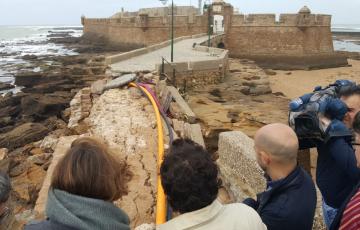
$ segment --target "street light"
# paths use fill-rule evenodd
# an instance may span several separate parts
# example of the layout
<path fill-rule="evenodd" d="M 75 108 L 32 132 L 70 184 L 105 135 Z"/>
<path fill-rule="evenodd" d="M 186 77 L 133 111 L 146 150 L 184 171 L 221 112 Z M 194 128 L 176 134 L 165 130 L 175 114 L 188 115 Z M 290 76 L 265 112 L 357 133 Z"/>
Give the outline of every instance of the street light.
<path fill-rule="evenodd" d="M 211 34 L 212 24 L 211 9 L 212 9 L 210 0 L 207 0 L 204 4 L 204 11 L 206 11 L 208 15 L 208 47 L 212 46 L 211 45 Z"/>
<path fill-rule="evenodd" d="M 173 0 L 172 0 L 171 7 L 171 62 L 174 62 L 174 5 Z M 169 0 L 158 0 L 164 5 L 166 5 L 168 1 Z"/>

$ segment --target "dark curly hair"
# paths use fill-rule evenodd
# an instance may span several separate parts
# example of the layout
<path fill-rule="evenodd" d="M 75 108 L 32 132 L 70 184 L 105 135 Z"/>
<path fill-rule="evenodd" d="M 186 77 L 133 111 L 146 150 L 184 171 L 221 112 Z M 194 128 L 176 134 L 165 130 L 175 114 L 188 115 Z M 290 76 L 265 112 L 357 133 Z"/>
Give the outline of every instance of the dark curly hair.
<path fill-rule="evenodd" d="M 173 142 L 169 152 L 165 157 L 160 170 L 163 187 L 169 203 L 173 210 L 181 213 L 185 213 L 201 209 L 209 205 L 217 198 L 218 192 L 221 182 L 218 176 L 218 166 L 211 160 L 211 155 L 201 146 L 188 139 L 178 139 Z"/>
<path fill-rule="evenodd" d="M 355 117 L 353 125 L 353 128 L 355 132 L 360 134 L 360 112 L 358 112 Z"/>

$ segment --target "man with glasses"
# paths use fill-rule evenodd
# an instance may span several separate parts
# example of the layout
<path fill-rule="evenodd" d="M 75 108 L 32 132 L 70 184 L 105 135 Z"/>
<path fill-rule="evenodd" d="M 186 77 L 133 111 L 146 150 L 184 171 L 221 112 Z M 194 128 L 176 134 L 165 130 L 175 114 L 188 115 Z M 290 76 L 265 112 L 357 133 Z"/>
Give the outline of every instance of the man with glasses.
<path fill-rule="evenodd" d="M 341 207 L 338 211 L 338 213 L 331 226 L 331 230 L 341 229 L 354 230 L 360 229 L 360 178 L 357 184 Z M 355 154 L 357 162 L 357 167 L 360 168 L 360 112 L 358 112 L 356 116 L 353 124 L 354 136 L 353 147 L 355 150 Z"/>
<path fill-rule="evenodd" d="M 356 85 L 341 93 L 341 100 L 346 106 L 348 110 L 342 121 L 336 119 L 323 121 L 323 123 L 329 123 L 329 125 L 326 132 L 330 139 L 326 143 L 317 143 L 318 156 L 317 160 L 316 181 L 323 197 L 323 205 L 324 221 L 329 229 L 339 209 L 351 192 L 354 187 L 358 182 L 360 177 L 360 170 L 357 166 L 354 147 L 352 146 L 351 133 L 356 114 L 360 111 L 360 85 Z M 348 135 L 337 135 L 338 133 L 346 134 Z"/>

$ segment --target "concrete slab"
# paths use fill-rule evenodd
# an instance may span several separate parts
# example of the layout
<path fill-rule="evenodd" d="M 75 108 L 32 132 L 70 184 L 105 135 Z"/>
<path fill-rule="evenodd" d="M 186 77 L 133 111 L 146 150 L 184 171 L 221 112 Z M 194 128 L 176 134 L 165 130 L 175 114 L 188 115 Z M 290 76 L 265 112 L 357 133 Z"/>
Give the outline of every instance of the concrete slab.
<path fill-rule="evenodd" d="M 219 158 L 218 163 L 223 181 L 232 198 L 238 202 L 240 202 L 245 198 L 250 197 L 255 197 L 256 194 L 265 190 L 266 181 L 263 176 L 264 173 L 258 165 L 256 161 L 255 152 L 253 148 L 254 144 L 253 140 L 243 133 L 239 131 L 228 132 L 220 133 L 219 138 Z"/>
<path fill-rule="evenodd" d="M 34 210 L 39 218 L 43 218 L 45 215 L 45 209 L 48 195 L 48 191 L 50 187 L 51 182 L 51 178 L 55 168 L 60 159 L 64 156 L 70 147 L 72 142 L 79 137 L 77 136 L 65 136 L 67 137 L 62 137 L 60 138 L 53 154 L 53 158 L 51 163 L 47 171 L 47 173 L 41 189 L 39 193 L 38 199 L 37 199 Z"/>
<path fill-rule="evenodd" d="M 185 123 L 184 126 L 184 131 L 185 137 L 190 139 L 197 143 L 205 148 L 206 148 L 202 133 L 201 128 L 199 124 L 193 124 Z"/>
<path fill-rule="evenodd" d="M 121 76 L 109 82 L 105 85 L 104 90 L 112 89 L 114 88 L 118 88 L 126 85 L 131 82 L 135 80 L 137 76 L 134 74 L 127 74 L 122 76 Z"/>
<path fill-rule="evenodd" d="M 168 90 L 171 94 L 174 100 L 178 105 L 181 111 L 184 115 L 187 121 L 192 124 L 196 122 L 196 116 L 189 106 L 185 101 L 176 88 L 172 86 L 168 86 L 167 88 Z"/>

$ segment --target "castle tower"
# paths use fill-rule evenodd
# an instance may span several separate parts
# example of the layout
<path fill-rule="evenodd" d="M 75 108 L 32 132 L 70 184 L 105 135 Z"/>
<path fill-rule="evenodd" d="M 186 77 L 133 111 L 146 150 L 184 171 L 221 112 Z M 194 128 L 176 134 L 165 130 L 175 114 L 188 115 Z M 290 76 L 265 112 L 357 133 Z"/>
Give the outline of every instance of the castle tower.
<path fill-rule="evenodd" d="M 300 14 L 308 15 L 311 14 L 311 10 L 306 6 L 302 7 L 299 11 L 299 15 Z"/>
<path fill-rule="evenodd" d="M 307 6 L 303 6 L 305 7 L 302 7 L 298 13 L 298 27 L 303 28 L 304 28 L 310 24 L 310 19 L 311 11 Z"/>

